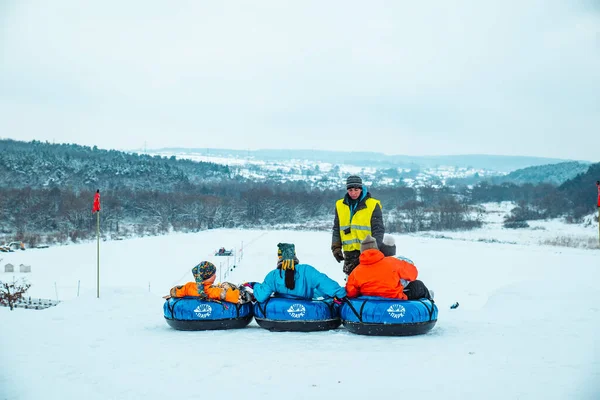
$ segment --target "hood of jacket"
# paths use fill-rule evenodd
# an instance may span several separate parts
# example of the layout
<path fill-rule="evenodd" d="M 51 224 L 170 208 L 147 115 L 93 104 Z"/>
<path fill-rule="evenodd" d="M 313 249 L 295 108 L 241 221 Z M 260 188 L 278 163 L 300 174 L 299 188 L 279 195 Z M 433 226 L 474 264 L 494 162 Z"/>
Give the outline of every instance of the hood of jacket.
<path fill-rule="evenodd" d="M 367 199 L 372 197 L 366 186 L 363 186 L 363 189 L 360 197 L 356 200 L 359 205 L 364 203 Z M 347 192 L 344 196 L 344 204 L 349 205 L 352 201 L 348 193 Z"/>
<path fill-rule="evenodd" d="M 383 253 L 380 251 L 376 249 L 369 249 L 361 253 L 359 259 L 361 264 L 365 265 L 369 265 L 374 264 L 380 261 L 385 257 Z"/>

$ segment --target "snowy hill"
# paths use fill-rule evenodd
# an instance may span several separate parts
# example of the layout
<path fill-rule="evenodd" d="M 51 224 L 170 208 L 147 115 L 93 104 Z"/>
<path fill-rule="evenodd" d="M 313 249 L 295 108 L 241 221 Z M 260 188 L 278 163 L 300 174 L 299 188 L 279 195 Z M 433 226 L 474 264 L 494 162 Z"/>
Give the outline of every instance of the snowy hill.
<path fill-rule="evenodd" d="M 225 395 L 253 399 L 281 398 L 292 399 L 323 398 L 365 399 L 401 394 L 402 398 L 443 399 L 597 399 L 600 395 L 600 355 L 596 335 L 600 326 L 596 301 L 600 291 L 594 283 L 600 280 L 597 251 L 428 238 L 417 236 L 396 236 L 399 253 L 412 258 L 420 270 L 420 278 L 435 290 L 440 313 L 436 327 L 427 335 L 412 337 L 368 337 L 351 334 L 343 328 L 321 333 L 272 333 L 259 328 L 255 322 L 240 331 L 184 332 L 172 330 L 163 320 L 162 297 L 171 286 L 191 280 L 190 268 L 203 259 L 212 260 L 219 268 L 220 279 L 235 282 L 261 279 L 276 263 L 276 243 L 284 241 L 295 243 L 300 261 L 311 264 L 343 284 L 341 268 L 330 254 L 327 232 L 212 230 L 193 234 L 181 234 L 101 243 L 100 299 L 96 299 L 96 244 L 91 243 L 5 254 L 0 266 L 7 263 L 32 265 L 31 274 L 0 273 L 0 281 L 25 276 L 33 283 L 29 295 L 62 300 L 59 305 L 42 311 L 0 308 L 3 338 L 0 344 L 3 366 L 0 370 L 0 398 L 10 400 L 61 399 L 128 399 L 161 400 L 177 395 L 196 400 Z M 220 246 L 236 249 L 236 268 L 212 254 Z M 455 311 L 448 308 L 455 300 L 461 304 Z"/>
<path fill-rule="evenodd" d="M 430 170 L 364 167 L 294 159 L 275 161 L 221 158 L 193 153 L 177 154 L 131 154 L 82 146 L 0 140 L 0 242 L 23 241 L 27 247 L 85 240 L 94 232 L 94 219 L 90 212 L 90 203 L 97 188 L 102 192 L 103 222 L 101 229 L 104 239 L 162 234 L 174 231 L 186 232 L 225 227 L 260 228 L 265 226 L 304 229 L 331 229 L 331 205 L 342 195 L 345 179 L 350 174 L 360 174 L 371 191 L 384 205 L 384 220 L 390 232 L 412 232 L 426 230 L 468 229 L 481 226 L 478 210 L 482 202 L 528 200 L 527 206 L 535 211 L 536 218 L 566 218 L 579 223 L 595 211 L 594 197 L 598 163 L 560 188 L 548 185 L 490 185 L 485 182 L 475 186 L 447 185 L 454 177 L 469 176 L 482 180 L 489 171 L 440 166 Z M 538 167 L 552 176 L 562 176 L 556 168 Z"/>
<path fill-rule="evenodd" d="M 566 162 L 562 163 L 528 167 L 514 171 L 505 176 L 493 178 L 489 180 L 496 185 L 505 182 L 511 182 L 517 184 L 531 183 L 533 184 L 545 182 L 555 185 L 559 185 L 573 178 L 579 174 L 585 173 L 591 164 L 576 162 Z"/>
<path fill-rule="evenodd" d="M 27 142 L 0 139 L 0 188 L 71 188 L 77 191 L 94 187 L 138 190 L 148 188 L 153 188 L 163 191 L 170 191 L 200 182 L 218 181 L 231 178 L 230 172 L 226 166 L 215 164 L 203 163 L 133 154 L 112 150 L 106 150 L 73 144 L 50 144 L 37 141 Z"/>
<path fill-rule="evenodd" d="M 475 177 L 477 181 L 488 178 L 501 177 L 512 171 L 522 168 L 558 163 L 565 160 L 535 157 L 486 155 L 426 156 L 386 155 L 382 153 L 321 151 L 315 150 L 260 150 L 248 151 L 221 149 L 210 149 L 162 148 L 149 150 L 133 150 L 142 154 L 207 162 L 226 165 L 238 174 L 253 180 L 292 181 L 304 180 L 323 188 L 336 187 L 342 177 L 352 174 L 359 174 L 367 180 L 382 185 L 406 185 L 410 187 L 432 184 L 443 185 L 449 179 L 462 179 Z"/>
<path fill-rule="evenodd" d="M 172 148 L 126 152 L 69 144 L 53 144 L 36 141 L 26 142 L 11 140 L 0 140 L 0 187 L 13 188 L 39 188 L 70 187 L 87 190 L 93 187 L 141 190 L 151 187 L 160 191 L 174 191 L 194 185 L 216 182 L 247 179 L 252 182 L 304 182 L 319 189 L 338 188 L 341 181 L 350 174 L 359 174 L 367 181 L 378 185 L 420 187 L 428 185 L 444 186 L 447 182 L 472 184 L 486 179 L 495 182 L 550 182 L 559 184 L 585 170 L 589 164 L 573 162 L 548 165 L 562 160 L 548 158 L 484 155 L 442 156 L 393 156 L 380 153 L 357 152 L 268 150 L 246 151 L 219 149 L 192 149 Z M 523 167 L 527 168 L 505 175 L 510 171 Z"/>
<path fill-rule="evenodd" d="M 323 162 L 335 164 L 350 164 L 363 168 L 373 167 L 380 168 L 428 169 L 440 166 L 449 166 L 460 168 L 488 170 L 506 173 L 519 169 L 531 166 L 553 164 L 570 160 L 540 157 L 491 155 L 477 154 L 426 156 L 395 155 L 372 152 L 359 152 L 327 151 L 310 149 L 304 150 L 271 149 L 253 150 L 244 150 L 201 148 L 161 148 L 148 151 L 150 153 L 178 154 L 192 156 L 216 157 L 268 161 L 304 160 L 318 163 Z M 141 152 L 147 152 L 139 149 L 132 151 Z"/>

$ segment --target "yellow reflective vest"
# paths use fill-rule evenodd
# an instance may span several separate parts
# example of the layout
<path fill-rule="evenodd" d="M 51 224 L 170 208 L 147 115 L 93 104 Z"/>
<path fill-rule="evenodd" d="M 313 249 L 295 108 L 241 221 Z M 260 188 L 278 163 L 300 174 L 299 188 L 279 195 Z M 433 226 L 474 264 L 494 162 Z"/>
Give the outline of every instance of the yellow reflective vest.
<path fill-rule="evenodd" d="M 373 198 L 368 198 L 365 202 L 366 207 L 356 211 L 350 221 L 350 207 L 345 203 L 343 198 L 336 202 L 336 210 L 338 215 L 340 236 L 342 243 L 342 248 L 344 252 L 351 251 L 360 251 L 360 244 L 367 235 L 372 235 L 371 228 L 371 218 L 377 205 L 381 206 L 380 201 Z"/>

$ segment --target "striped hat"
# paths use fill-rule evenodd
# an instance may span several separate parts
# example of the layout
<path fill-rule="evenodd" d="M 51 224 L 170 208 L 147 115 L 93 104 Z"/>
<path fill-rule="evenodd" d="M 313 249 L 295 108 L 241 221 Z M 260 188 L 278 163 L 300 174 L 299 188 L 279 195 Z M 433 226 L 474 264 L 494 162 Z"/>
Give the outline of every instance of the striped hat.
<path fill-rule="evenodd" d="M 295 290 L 295 265 L 300 263 L 296 256 L 294 244 L 288 243 L 278 243 L 278 260 L 277 267 L 284 271 L 285 274 L 284 281 L 286 288 L 290 290 Z"/>
<path fill-rule="evenodd" d="M 363 188 L 363 184 L 362 180 L 359 176 L 353 175 L 352 175 L 347 178 L 346 183 L 346 187 L 347 189 L 354 188 L 358 188 L 362 189 Z"/>
<path fill-rule="evenodd" d="M 278 266 L 281 266 L 282 269 L 285 270 L 289 269 L 294 270 L 295 264 L 298 264 L 298 260 L 296 257 L 295 248 L 294 244 L 286 243 L 280 243 L 276 246 L 278 246 Z"/>

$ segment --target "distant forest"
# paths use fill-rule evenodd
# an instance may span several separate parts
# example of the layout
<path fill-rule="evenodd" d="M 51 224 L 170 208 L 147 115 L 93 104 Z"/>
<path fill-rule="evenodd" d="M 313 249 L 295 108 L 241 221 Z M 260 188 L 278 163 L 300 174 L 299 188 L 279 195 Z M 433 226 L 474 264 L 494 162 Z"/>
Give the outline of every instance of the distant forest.
<path fill-rule="evenodd" d="M 90 239 L 95 236 L 95 217 L 91 212 L 93 197 L 97 188 L 101 193 L 101 235 L 107 239 L 139 235 L 156 235 L 174 231 L 188 232 L 225 227 L 260 228 L 331 229 L 335 201 L 345 193 L 343 185 L 335 189 L 316 188 L 305 182 L 254 182 L 233 174 L 227 166 L 169 158 L 103 150 L 86 146 L 0 140 L 0 240 L 23 240 L 30 248 L 38 245 Z M 600 163 L 590 165 L 588 170 L 558 186 L 549 183 L 517 185 L 513 183 L 480 183 L 474 186 L 457 185 L 440 187 L 372 186 L 369 191 L 382 202 L 387 231 L 400 233 L 427 230 L 470 229 L 481 225 L 477 206 L 486 202 L 512 201 L 518 204 L 507 222 L 558 217 L 576 222 L 595 211 L 595 182 L 600 176 Z"/>

